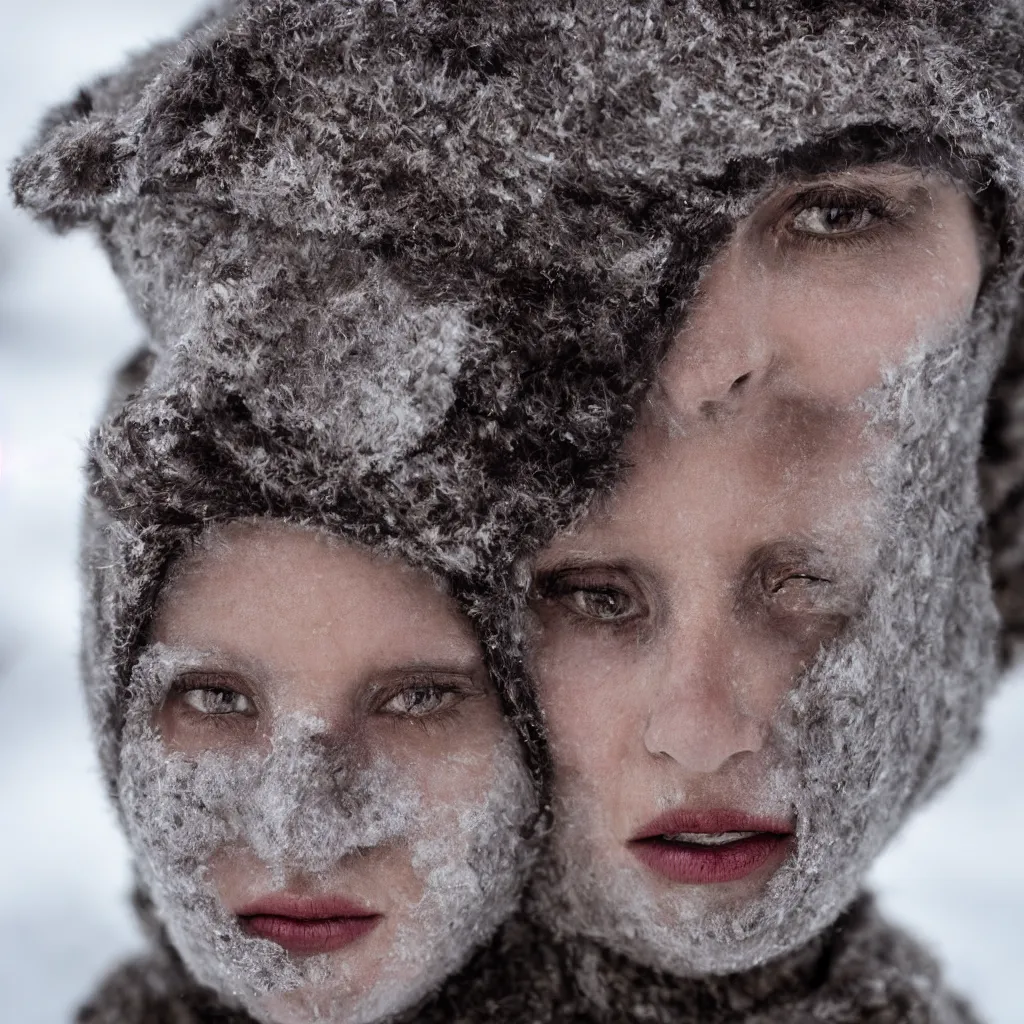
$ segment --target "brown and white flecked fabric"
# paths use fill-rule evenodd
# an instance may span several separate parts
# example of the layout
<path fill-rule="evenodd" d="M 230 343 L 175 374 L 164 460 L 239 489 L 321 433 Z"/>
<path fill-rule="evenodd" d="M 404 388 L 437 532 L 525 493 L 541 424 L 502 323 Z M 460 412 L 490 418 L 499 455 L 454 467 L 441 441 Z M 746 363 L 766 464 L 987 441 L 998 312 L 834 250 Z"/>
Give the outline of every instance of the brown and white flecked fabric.
<path fill-rule="evenodd" d="M 569 2 L 544 0 L 246 0 L 218 5 L 186 32 L 89 87 L 48 117 L 36 142 L 12 169 L 16 200 L 61 230 L 85 224 L 98 233 L 150 335 L 134 377 L 92 437 L 84 564 L 89 592 L 82 663 L 103 766 L 115 797 L 127 687 L 167 565 L 213 522 L 265 515 L 319 525 L 442 575 L 477 624 L 542 797 L 551 771 L 522 656 L 523 558 L 576 518 L 617 475 L 619 446 L 705 264 L 772 175 L 887 159 L 940 164 L 963 172 L 999 236 L 1002 259 L 985 286 L 1009 351 L 992 389 L 978 462 L 1005 658 L 1024 635 L 1024 346 L 1018 321 L 1024 199 L 1024 8 L 1014 0 Z M 849 911 L 790 959 L 703 984 L 667 978 L 593 947 L 545 940 L 534 925 L 515 923 L 421 1014 L 450 1020 L 969 1021 L 969 1015 L 942 992 L 927 957 L 863 906 Z M 82 1020 L 233 1020 L 212 994 L 196 995 L 166 950 L 113 976 Z M 938 699 L 935 743 L 912 749 L 894 771 L 912 774 L 922 793 L 950 772 L 975 735 L 977 718 L 944 721 Z M 747 992 L 764 984 L 779 994 L 758 1005 Z"/>

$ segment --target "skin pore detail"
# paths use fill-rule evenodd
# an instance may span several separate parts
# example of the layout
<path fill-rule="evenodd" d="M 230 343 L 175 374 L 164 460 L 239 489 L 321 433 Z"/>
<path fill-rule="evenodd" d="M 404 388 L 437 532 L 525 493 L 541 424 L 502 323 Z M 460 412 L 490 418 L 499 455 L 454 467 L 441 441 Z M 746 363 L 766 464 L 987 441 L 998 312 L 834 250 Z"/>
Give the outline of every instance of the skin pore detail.
<path fill-rule="evenodd" d="M 148 646 L 135 667 L 121 763 L 122 796 L 128 830 L 143 851 L 142 875 L 176 945 L 199 980 L 228 992 L 259 1021 L 372 1022 L 411 1005 L 442 980 L 514 909 L 529 859 L 520 836 L 536 802 L 519 751 L 484 668 L 479 643 L 452 601 L 427 575 L 310 529 L 266 522 L 240 522 L 213 530 L 175 568 L 157 606 Z"/>
<path fill-rule="evenodd" d="M 132 1014 L 170 1024 L 329 1019 L 422 1024 L 974 1024 L 965 996 L 998 1004 L 999 991 L 967 970 L 972 953 L 995 975 L 1011 946 L 993 928 L 957 944 L 957 920 L 998 924 L 985 900 L 1005 858 L 1013 780 L 986 780 L 999 803 L 926 832 L 930 850 L 909 893 L 925 933 L 907 934 L 889 892 L 865 892 L 878 851 L 895 834 L 913 842 L 921 800 L 951 777 L 979 732 L 996 671 L 1024 646 L 1024 2 L 992 2 L 355 3 L 337 0 L 214 3 L 181 31 L 94 75 L 48 111 L 10 171 L 14 202 L 50 227 L 94 235 L 140 320 L 139 349 L 118 374 L 85 449 L 81 674 L 104 783 L 126 835 L 146 944 L 102 981 L 80 1016 L 117 1024 Z M 323 666 L 265 648 L 276 622 L 297 626 L 278 603 L 241 644 L 206 632 L 209 615 L 159 642 L 149 633 L 164 585 L 227 558 L 217 524 L 263 517 L 333 533 L 435 607 L 435 589 L 400 562 L 425 568 L 474 629 L 490 679 L 430 642 L 356 663 L 364 639 L 422 634 L 358 584 L 351 604 L 324 592 L 336 610 L 306 649 L 359 624 Z M 504 815 L 503 732 L 486 758 L 462 746 L 489 710 L 492 685 L 537 792 L 523 830 Z M 537 851 L 520 906 L 487 940 L 486 930 L 520 837 Z M 16 702 L 41 741 L 50 733 L 33 696 Z M 54 943 L 66 945 L 83 914 L 56 914 Z M 278 571 L 248 574 L 244 598 L 277 585 Z M 442 962 L 462 965 L 418 1003 L 419 979 L 443 974 Z M 936 962 L 951 937 L 961 968 Z"/>
<path fill-rule="evenodd" d="M 441 748 L 431 740 L 454 713 L 487 727 L 479 731 L 482 751 L 502 728 L 497 698 L 486 677 L 478 644 L 468 625 L 426 575 L 310 534 L 273 527 L 251 530 L 246 545 L 231 545 L 232 534 L 246 528 L 238 526 L 207 542 L 202 560 L 180 566 L 159 608 L 152 635 L 154 641 L 172 647 L 182 643 L 209 653 L 179 674 L 158 715 L 162 736 L 171 748 L 215 745 L 240 740 L 265 742 L 278 714 L 307 708 L 328 717 L 337 729 L 370 726 L 379 736 L 381 746 Z M 395 620 L 393 629 L 378 629 L 386 612 Z M 266 622 L 288 623 L 291 628 L 266 629 Z M 402 740 L 395 732 L 404 728 L 412 735 Z"/>
<path fill-rule="evenodd" d="M 705 273 L 625 449 L 626 470 L 614 490 L 597 501 L 583 520 L 540 553 L 534 562 L 532 663 L 555 764 L 555 829 L 535 905 L 560 931 L 584 933 L 660 967 L 684 973 L 743 969 L 792 948 L 854 890 L 864 849 L 884 842 L 881 826 L 868 837 L 831 844 L 849 852 L 829 889 L 825 828 L 850 829 L 818 793 L 807 751 L 823 740 L 801 734 L 793 703 L 811 693 L 825 711 L 804 717 L 819 724 L 835 713 L 841 737 L 840 702 L 826 695 L 895 669 L 902 656 L 886 618 L 907 614 L 893 568 L 901 536 L 909 581 L 932 556 L 934 523 L 923 521 L 937 488 L 972 466 L 981 417 L 959 393 L 955 358 L 971 350 L 970 319 L 982 278 L 984 244 L 970 198 L 947 177 L 889 164 L 780 184 L 758 202 Z M 923 422 L 941 422 L 941 412 L 920 412 L 941 401 L 966 418 L 953 448 L 938 441 L 914 477 L 903 445 L 919 443 Z M 956 558 L 973 558 L 974 491 L 957 495 L 967 525 L 950 546 Z M 979 379 L 995 365 L 989 352 L 979 362 Z"/>
<path fill-rule="evenodd" d="M 685 411 L 724 415 L 743 392 L 768 375 L 779 379 L 774 387 L 808 392 L 816 403 L 846 410 L 881 379 L 881 369 L 899 365 L 915 340 L 931 327 L 959 321 L 973 307 L 989 242 L 982 240 L 975 206 L 961 188 L 946 176 L 882 163 L 777 185 L 737 227 L 731 240 L 711 265 L 662 366 L 659 383 L 671 382 L 673 402 Z"/>

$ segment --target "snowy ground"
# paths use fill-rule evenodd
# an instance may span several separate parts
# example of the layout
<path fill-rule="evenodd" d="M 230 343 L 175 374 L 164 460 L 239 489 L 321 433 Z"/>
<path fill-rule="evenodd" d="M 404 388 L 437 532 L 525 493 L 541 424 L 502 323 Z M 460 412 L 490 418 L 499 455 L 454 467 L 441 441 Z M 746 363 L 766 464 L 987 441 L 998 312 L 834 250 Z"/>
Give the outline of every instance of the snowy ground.
<path fill-rule="evenodd" d="M 50 238 L 3 202 L 0 209 L 0 815 L 0 1017 L 19 1024 L 58 1024 L 103 969 L 139 943 L 124 899 L 129 880 L 125 850 L 102 794 L 78 692 L 75 665 L 77 598 L 74 564 L 81 445 L 112 368 L 130 351 L 139 335 L 101 256 L 88 238 Z M 914 823 L 876 871 L 876 883 L 893 915 L 930 941 L 943 957 L 955 982 L 968 993 L 991 1024 L 1023 1024 L 1024 1016 L 1019 974 L 1024 962 L 1024 679 L 1010 681 L 990 712 L 985 748 L 958 784 Z M 41 0 L 13 8 L 13 0 L 5 0 L 0 23 L 0 160 L 5 166 L 28 135 L 43 105 L 67 98 L 81 80 L 116 63 L 120 54 L 173 31 L 197 9 L 193 0 Z"/>

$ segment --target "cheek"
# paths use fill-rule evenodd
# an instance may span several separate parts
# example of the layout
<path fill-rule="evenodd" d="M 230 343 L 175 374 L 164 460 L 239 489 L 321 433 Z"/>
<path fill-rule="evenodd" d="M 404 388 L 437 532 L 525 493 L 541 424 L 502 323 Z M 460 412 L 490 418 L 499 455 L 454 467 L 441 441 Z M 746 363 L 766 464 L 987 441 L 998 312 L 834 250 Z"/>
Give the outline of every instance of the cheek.
<path fill-rule="evenodd" d="M 442 820 L 455 819 L 465 807 L 480 805 L 485 801 L 494 783 L 495 773 L 495 759 L 491 750 L 464 750 L 441 759 L 419 762 L 414 760 L 409 767 L 420 794 L 425 815 L 425 828 L 434 832 Z"/>
<path fill-rule="evenodd" d="M 737 710 L 768 729 L 775 719 L 786 696 L 797 684 L 802 670 L 820 646 L 820 641 L 816 638 L 800 645 L 791 633 L 782 641 L 777 636 L 753 635 L 748 644 L 738 640 L 733 647 L 729 674 L 734 681 L 731 696 Z"/>
<path fill-rule="evenodd" d="M 225 908 L 232 914 L 255 896 L 274 891 L 280 887 L 275 882 L 270 871 L 248 847 L 229 845 L 214 852 L 207 862 L 205 869 L 205 878 L 212 886 Z"/>
<path fill-rule="evenodd" d="M 499 749 L 518 749 L 512 730 L 504 718 L 495 700 L 479 702 L 455 719 L 430 726 L 425 730 L 414 724 L 402 731 L 408 735 L 393 738 L 392 757 L 420 794 L 429 821 L 436 821 L 449 810 L 455 815 L 468 805 L 479 805 L 485 801 L 493 786 L 499 767 Z"/>
<path fill-rule="evenodd" d="M 643 655 L 635 640 L 565 627 L 556 626 L 542 635 L 531 659 L 532 673 L 537 682 L 538 696 L 553 757 L 558 768 L 579 771 L 595 779 L 613 776 L 619 769 L 640 731 L 641 710 L 635 706 L 635 697 L 643 691 L 640 682 Z"/>
<path fill-rule="evenodd" d="M 258 720 L 238 717 L 236 721 L 219 720 L 211 716 L 207 721 L 189 714 L 167 702 L 152 715 L 151 724 L 162 740 L 165 748 L 168 752 L 197 755 L 206 751 L 241 752 L 247 750 L 258 750 L 267 754 L 271 747 L 271 738 Z"/>
<path fill-rule="evenodd" d="M 881 382 L 883 370 L 901 365 L 918 345 L 933 335 L 943 335 L 971 314 L 981 276 L 977 253 L 950 255 L 947 249 L 932 253 L 924 243 L 912 252 L 893 253 L 862 268 L 848 261 L 832 266 L 825 262 L 804 270 L 767 275 L 756 290 L 745 293 L 756 303 L 750 314 L 761 321 L 770 337 L 786 340 L 786 356 L 802 369 L 802 382 L 822 398 L 844 407 Z"/>

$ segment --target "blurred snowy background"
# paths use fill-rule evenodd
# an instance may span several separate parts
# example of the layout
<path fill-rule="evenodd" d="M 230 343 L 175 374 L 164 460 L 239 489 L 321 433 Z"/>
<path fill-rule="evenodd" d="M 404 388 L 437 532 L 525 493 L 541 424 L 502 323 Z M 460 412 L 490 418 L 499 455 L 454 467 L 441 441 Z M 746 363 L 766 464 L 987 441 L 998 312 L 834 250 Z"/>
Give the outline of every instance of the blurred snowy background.
<path fill-rule="evenodd" d="M 82 444 L 111 372 L 141 337 L 101 254 L 90 239 L 77 235 L 58 240 L 0 202 L 0 776 L 0 1018 L 19 1024 L 54 1024 L 65 1021 L 105 968 L 140 945 L 126 902 L 129 877 L 125 848 L 101 789 L 77 685 L 76 654 L 78 607 L 75 554 Z M 970 996 L 989 1024 L 1024 1023 L 1024 747 L 1024 676 L 1010 680 L 990 710 L 985 746 L 960 781 L 915 821 L 875 871 L 875 884 L 891 914 L 931 943 L 944 960 L 953 981 Z M 199 9 L 195 0 L 45 0 L 19 4 L 4 0 L 0 26 L 0 160 L 5 167 L 30 135 L 44 107 L 72 96 L 79 83 L 119 62 L 121 55 L 175 31 Z"/>

